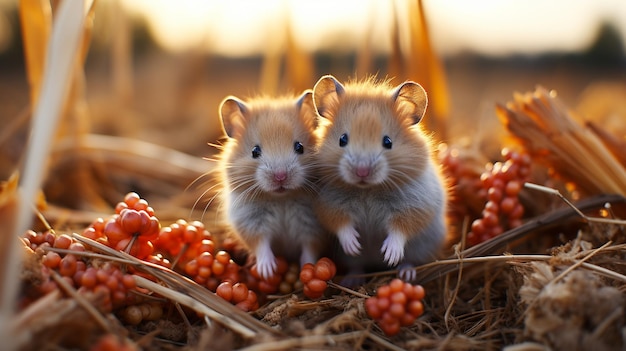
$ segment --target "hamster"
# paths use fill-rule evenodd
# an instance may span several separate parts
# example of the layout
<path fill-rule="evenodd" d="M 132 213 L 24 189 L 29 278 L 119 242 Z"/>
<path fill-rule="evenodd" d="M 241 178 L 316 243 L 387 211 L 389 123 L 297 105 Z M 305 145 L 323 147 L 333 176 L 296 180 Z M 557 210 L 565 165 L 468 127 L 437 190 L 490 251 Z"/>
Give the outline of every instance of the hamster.
<path fill-rule="evenodd" d="M 248 248 L 256 258 L 257 271 L 265 278 L 272 276 L 277 267 L 276 256 L 284 256 L 289 262 L 315 263 L 321 250 L 323 230 L 313 211 L 312 202 L 316 193 L 311 164 L 316 143 L 315 131 L 317 119 L 310 89 L 298 97 L 270 98 L 259 97 L 246 102 L 231 96 L 224 99 L 220 106 L 220 114 L 223 130 L 228 137 L 219 156 L 219 168 L 224 185 L 221 193 L 227 224 Z"/>
<path fill-rule="evenodd" d="M 383 82 L 377 82 L 373 79 L 344 86 L 331 75 L 321 77 L 315 85 L 313 95 L 319 121 L 316 160 L 320 178 L 320 187 L 315 209 L 319 220 L 328 231 L 335 234 L 344 253 L 338 256 L 337 263 L 347 267 L 350 274 L 362 273 L 398 267 L 402 279 L 412 281 L 416 274 L 412 267 L 434 260 L 440 252 L 447 234 L 445 217 L 447 198 L 444 182 L 438 166 L 431 154 L 431 139 L 423 132 L 420 123 L 427 106 L 427 94 L 419 84 L 408 81 L 394 88 Z"/>

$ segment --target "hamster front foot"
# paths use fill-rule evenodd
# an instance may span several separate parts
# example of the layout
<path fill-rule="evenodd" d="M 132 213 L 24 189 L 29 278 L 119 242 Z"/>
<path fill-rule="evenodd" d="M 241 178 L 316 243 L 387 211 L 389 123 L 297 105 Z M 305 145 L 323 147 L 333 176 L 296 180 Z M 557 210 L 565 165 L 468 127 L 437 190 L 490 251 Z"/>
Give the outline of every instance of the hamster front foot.
<path fill-rule="evenodd" d="M 310 263 L 315 264 L 318 258 L 318 256 L 313 248 L 311 244 L 303 244 L 302 248 L 302 252 L 300 258 L 300 267 L 303 267 L 306 263 Z"/>
<path fill-rule="evenodd" d="M 262 278 L 267 279 L 273 276 L 277 268 L 277 264 L 275 256 L 270 246 L 270 241 L 266 239 L 260 241 L 255 251 L 256 259 L 256 263 L 257 271 Z"/>
<path fill-rule="evenodd" d="M 395 231 L 391 231 L 386 238 L 383 243 L 381 249 L 381 253 L 383 254 L 384 260 L 390 267 L 395 266 L 403 259 L 405 246 L 407 240 L 405 235 L 403 233 Z"/>
<path fill-rule="evenodd" d="M 339 241 L 345 253 L 351 256 L 358 256 L 361 251 L 361 245 L 358 239 L 359 239 L 360 235 L 351 225 L 348 225 L 338 230 L 337 235 Z"/>
<path fill-rule="evenodd" d="M 399 278 L 406 282 L 413 282 L 415 281 L 417 277 L 417 273 L 412 265 L 407 263 L 404 263 L 398 266 L 398 274 Z"/>

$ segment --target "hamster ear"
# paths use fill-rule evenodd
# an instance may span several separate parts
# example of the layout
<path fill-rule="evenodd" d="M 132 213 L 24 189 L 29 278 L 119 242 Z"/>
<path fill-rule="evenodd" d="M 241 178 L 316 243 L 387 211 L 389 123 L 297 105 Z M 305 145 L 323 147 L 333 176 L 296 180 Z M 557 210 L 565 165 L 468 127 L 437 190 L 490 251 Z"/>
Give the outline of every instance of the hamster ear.
<path fill-rule="evenodd" d="M 421 85 L 411 81 L 408 81 L 393 89 L 392 96 L 397 112 L 411 119 L 413 124 L 419 123 L 424 115 L 428 104 L 428 100 L 426 92 Z"/>
<path fill-rule="evenodd" d="M 234 138 L 233 137 L 243 130 L 245 123 L 245 119 L 244 115 L 247 113 L 248 109 L 244 102 L 233 96 L 229 96 L 223 100 L 220 106 L 220 115 L 224 131 L 228 137 Z"/>
<path fill-rule="evenodd" d="M 313 99 L 313 90 L 308 89 L 299 97 L 296 103 L 299 113 L 300 118 L 312 129 L 317 128 L 318 120 L 314 102 Z"/>
<path fill-rule="evenodd" d="M 345 92 L 343 85 L 334 77 L 330 74 L 325 76 L 321 77 L 315 85 L 313 91 L 313 97 L 316 110 L 319 115 L 326 118 L 331 118 L 335 112 L 340 98 Z"/>

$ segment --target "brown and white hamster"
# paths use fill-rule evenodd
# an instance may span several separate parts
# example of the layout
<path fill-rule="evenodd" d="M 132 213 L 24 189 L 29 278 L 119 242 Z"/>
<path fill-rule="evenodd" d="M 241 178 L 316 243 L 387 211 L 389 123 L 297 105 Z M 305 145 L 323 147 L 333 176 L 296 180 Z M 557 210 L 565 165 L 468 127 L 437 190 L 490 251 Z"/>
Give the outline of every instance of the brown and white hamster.
<path fill-rule="evenodd" d="M 320 78 L 314 88 L 313 97 L 320 119 L 318 148 L 316 156 L 321 185 L 315 208 L 319 220 L 325 228 L 336 235 L 345 254 L 337 258 L 338 264 L 346 266 L 350 273 L 384 270 L 397 265 L 404 280 L 413 280 L 416 272 L 407 268 L 433 260 L 437 257 L 446 236 L 445 210 L 446 206 L 446 193 L 439 169 L 431 155 L 431 141 L 418 124 L 424 115 L 427 105 L 427 94 L 419 84 L 408 81 L 394 88 L 383 82 L 367 81 L 343 85 L 331 75 Z"/>
<path fill-rule="evenodd" d="M 316 139 L 314 132 L 317 120 L 310 89 L 299 97 L 269 98 L 255 98 L 245 102 L 235 97 L 228 97 L 221 103 L 220 114 L 223 127 L 227 137 L 219 158 L 221 175 L 224 185 L 222 193 L 228 224 L 248 247 L 256 258 L 258 272 L 264 277 L 270 277 L 277 268 L 276 255 L 284 256 L 288 261 L 315 262 L 319 254 L 323 230 L 317 220 L 312 207 L 315 186 L 311 166 Z"/>

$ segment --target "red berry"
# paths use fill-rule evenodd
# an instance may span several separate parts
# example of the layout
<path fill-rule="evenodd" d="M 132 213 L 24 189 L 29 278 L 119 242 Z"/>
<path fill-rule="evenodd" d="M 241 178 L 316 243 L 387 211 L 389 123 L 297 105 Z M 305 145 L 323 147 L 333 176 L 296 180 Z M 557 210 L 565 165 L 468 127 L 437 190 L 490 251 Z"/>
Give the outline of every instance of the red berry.
<path fill-rule="evenodd" d="M 223 282 L 217 287 L 216 294 L 223 298 L 225 300 L 229 302 L 232 300 L 233 294 L 233 287 L 231 283 L 229 282 Z"/>

